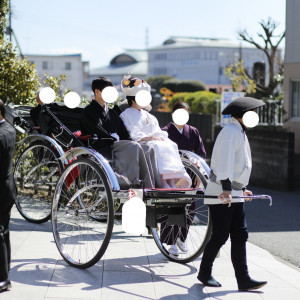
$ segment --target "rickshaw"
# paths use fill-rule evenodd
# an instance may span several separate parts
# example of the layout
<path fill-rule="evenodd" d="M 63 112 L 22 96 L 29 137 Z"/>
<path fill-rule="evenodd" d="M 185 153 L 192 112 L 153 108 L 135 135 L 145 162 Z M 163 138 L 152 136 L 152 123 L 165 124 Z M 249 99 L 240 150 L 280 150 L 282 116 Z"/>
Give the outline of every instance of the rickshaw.
<path fill-rule="evenodd" d="M 7 106 L 7 120 L 21 133 L 26 136 L 17 143 L 24 148 L 15 163 L 14 170 L 14 177 L 17 189 L 17 196 L 15 200 L 16 207 L 20 213 L 27 221 L 35 223 L 41 223 L 50 219 L 51 205 L 55 187 L 62 170 L 63 166 L 58 159 L 64 152 L 61 146 L 52 138 L 41 133 L 40 128 L 34 127 L 30 119 L 30 115 L 29 110 L 33 107 L 18 105 L 17 107 L 11 104 Z"/>
<path fill-rule="evenodd" d="M 57 164 L 53 165 L 52 172 L 60 177 L 55 182 L 56 186 L 52 204 L 52 210 L 48 210 L 52 201 L 36 203 L 42 211 L 48 212 L 43 219 L 30 219 L 30 221 L 43 222 L 51 217 L 53 233 L 56 245 L 62 256 L 70 265 L 80 268 L 92 267 L 102 257 L 109 243 L 112 233 L 114 222 L 114 217 L 121 215 L 122 206 L 128 199 L 128 194 L 135 190 L 127 186 L 120 186 L 111 164 L 99 153 L 91 147 L 95 137 L 91 136 L 82 137 L 80 133 L 75 130 L 79 128 L 78 119 L 81 110 L 77 107 L 78 116 L 65 106 L 49 105 L 42 105 L 42 115 L 41 130 L 45 137 L 55 141 L 58 147 L 50 145 L 55 154 L 51 158 Z M 211 229 L 207 207 L 203 203 L 203 194 L 209 174 L 209 168 L 205 161 L 195 154 L 188 151 L 179 151 L 184 166 L 192 180 L 193 184 L 191 188 L 187 190 L 144 189 L 140 186 L 147 209 L 147 226 L 160 250 L 168 259 L 183 263 L 191 261 L 200 255 L 206 242 L 210 235 Z M 188 251 L 180 252 L 178 256 L 171 255 L 168 250 L 168 239 L 171 235 L 175 239 L 180 238 L 188 244 Z M 162 234 L 166 236 L 162 242 L 161 238 Z M 26 139 L 33 139 L 30 134 Z M 168 230 L 167 234 L 162 230 Z M 38 140 L 37 145 L 41 147 Z M 32 200 L 27 199 L 28 203 Z"/>
<path fill-rule="evenodd" d="M 32 133 L 25 138 L 32 143 L 21 155 L 16 166 L 15 176 L 18 186 L 31 190 L 31 194 L 27 197 L 26 191 L 22 195 L 26 200 L 21 207 L 22 212 L 26 211 L 26 217 L 34 215 L 29 221 L 37 221 L 36 212 L 32 212 L 32 190 L 39 189 L 39 196 L 42 201 L 37 201 L 37 208 L 44 212 L 44 218 L 40 218 L 39 223 L 51 218 L 53 235 L 57 247 L 64 260 L 72 266 L 79 268 L 89 268 L 98 262 L 104 254 L 111 239 L 115 216 L 120 215 L 122 206 L 128 199 L 130 194 L 140 194 L 146 206 L 146 224 L 153 236 L 156 244 L 163 255 L 173 262 L 186 263 L 192 261 L 201 255 L 211 233 L 211 224 L 207 206 L 203 204 L 204 192 L 210 172 L 210 168 L 202 158 L 189 151 L 179 151 L 184 166 L 192 181 L 192 186 L 188 189 L 146 189 L 140 182 L 130 187 L 121 187 L 111 165 L 100 153 L 93 149 L 92 144 L 95 137 L 82 137 L 79 133 L 69 129 L 65 124 L 68 120 L 69 112 L 67 108 L 62 107 L 56 111 L 49 106 L 44 105 L 42 109 L 44 122 L 41 129 L 44 135 Z M 178 255 L 171 254 L 168 249 L 169 239 L 176 241 L 178 238 L 187 245 L 186 249 L 180 251 Z M 42 181 L 37 174 L 33 182 L 27 180 L 35 172 L 24 162 L 34 160 L 36 169 L 41 169 Z M 52 204 L 50 198 L 53 194 Z"/>

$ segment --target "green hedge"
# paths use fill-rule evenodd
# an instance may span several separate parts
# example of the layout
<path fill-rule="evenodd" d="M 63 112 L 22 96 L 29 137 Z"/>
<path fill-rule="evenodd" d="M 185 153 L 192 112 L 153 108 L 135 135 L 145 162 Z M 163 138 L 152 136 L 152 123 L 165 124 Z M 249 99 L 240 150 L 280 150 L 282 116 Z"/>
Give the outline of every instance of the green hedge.
<path fill-rule="evenodd" d="M 221 95 L 206 91 L 197 91 L 199 92 L 189 93 L 178 93 L 172 97 L 170 101 L 169 106 L 171 110 L 176 101 L 180 101 L 188 103 L 191 109 L 191 113 L 215 114 L 217 105 L 215 100 L 221 98 Z"/>
<path fill-rule="evenodd" d="M 205 86 L 201 81 L 191 80 L 183 80 L 173 79 L 169 79 L 164 82 L 164 87 L 168 88 L 169 89 L 173 92 L 175 93 L 180 92 L 190 92 L 205 91 Z"/>
<path fill-rule="evenodd" d="M 193 80 L 183 80 L 177 79 L 173 77 L 165 75 L 162 75 L 154 77 L 154 76 L 147 78 L 147 82 L 151 85 L 151 87 L 156 89 L 159 93 L 160 88 L 165 87 L 175 93 L 180 92 L 190 92 L 203 91 L 205 90 L 205 86 L 201 81 Z"/>

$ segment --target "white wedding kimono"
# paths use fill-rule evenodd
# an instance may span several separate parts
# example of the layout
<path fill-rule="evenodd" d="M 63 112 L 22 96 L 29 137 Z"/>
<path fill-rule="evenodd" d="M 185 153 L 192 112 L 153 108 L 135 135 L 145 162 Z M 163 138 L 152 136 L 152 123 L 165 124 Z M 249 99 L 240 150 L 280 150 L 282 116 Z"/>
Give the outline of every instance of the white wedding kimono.
<path fill-rule="evenodd" d="M 191 185 L 191 180 L 184 168 L 180 158 L 177 145 L 168 138 L 168 133 L 160 129 L 157 119 L 146 111 L 142 109 L 140 111 L 131 107 L 125 110 L 120 116 L 129 133 L 132 140 L 137 141 L 141 141 L 143 138 L 151 136 L 164 139 L 161 141 L 149 141 L 146 143 L 152 145 L 155 151 L 157 158 L 158 169 L 162 179 L 174 179 L 177 188 L 189 188 Z"/>

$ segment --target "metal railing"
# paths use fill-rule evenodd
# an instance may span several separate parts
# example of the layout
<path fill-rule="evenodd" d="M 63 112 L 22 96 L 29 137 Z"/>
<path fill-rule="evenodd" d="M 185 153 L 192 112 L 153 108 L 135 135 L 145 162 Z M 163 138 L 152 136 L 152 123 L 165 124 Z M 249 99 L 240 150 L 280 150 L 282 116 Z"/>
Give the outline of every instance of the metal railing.
<path fill-rule="evenodd" d="M 283 100 L 273 100 L 269 99 L 271 100 L 262 100 L 267 104 L 260 108 L 259 108 L 257 112 L 259 116 L 259 124 L 257 125 L 264 126 L 283 126 Z M 217 102 L 216 121 L 216 125 L 221 125 L 221 99 L 218 99 Z"/>

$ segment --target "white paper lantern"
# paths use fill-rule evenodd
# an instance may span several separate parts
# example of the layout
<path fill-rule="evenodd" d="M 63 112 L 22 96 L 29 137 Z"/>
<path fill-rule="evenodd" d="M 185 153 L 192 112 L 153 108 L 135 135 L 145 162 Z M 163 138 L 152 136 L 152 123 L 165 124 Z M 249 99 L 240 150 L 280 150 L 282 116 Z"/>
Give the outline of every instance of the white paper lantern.
<path fill-rule="evenodd" d="M 122 210 L 122 228 L 126 233 L 139 236 L 145 231 L 146 223 L 146 208 L 145 204 L 140 197 L 134 197 L 124 203 Z"/>

